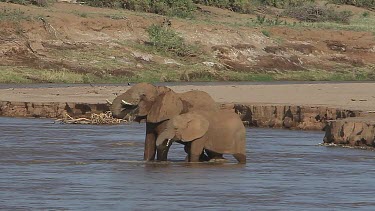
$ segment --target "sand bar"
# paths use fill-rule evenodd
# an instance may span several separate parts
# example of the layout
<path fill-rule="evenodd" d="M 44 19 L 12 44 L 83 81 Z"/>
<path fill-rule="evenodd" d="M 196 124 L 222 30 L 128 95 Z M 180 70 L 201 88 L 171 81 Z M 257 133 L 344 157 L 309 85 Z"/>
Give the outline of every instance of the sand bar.
<path fill-rule="evenodd" d="M 281 104 L 319 106 L 327 106 L 336 108 L 340 108 L 369 111 L 375 110 L 375 83 L 370 82 L 368 83 L 309 83 L 303 84 L 299 83 L 277 84 L 272 83 L 247 85 L 240 84 L 210 85 L 174 85 L 170 87 L 177 92 L 182 92 L 192 90 L 200 90 L 208 92 L 217 102 L 228 102 L 262 104 L 272 104 L 276 105 Z M 106 99 L 112 100 L 119 94 L 125 92 L 130 86 L 126 85 L 122 86 L 108 86 L 102 85 L 86 86 L 75 86 L 32 88 L 0 88 L 0 101 L 25 102 L 73 102 L 96 103 L 104 103 Z"/>

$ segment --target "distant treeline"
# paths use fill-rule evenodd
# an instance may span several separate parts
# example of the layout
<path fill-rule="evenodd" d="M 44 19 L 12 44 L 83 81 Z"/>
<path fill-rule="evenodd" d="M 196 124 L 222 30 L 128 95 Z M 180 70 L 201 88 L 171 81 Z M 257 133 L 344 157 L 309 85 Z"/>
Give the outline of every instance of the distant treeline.
<path fill-rule="evenodd" d="M 280 8 L 284 8 L 301 6 L 307 4 L 315 3 L 315 0 L 86 0 L 85 2 L 92 6 L 111 7 L 120 7 L 131 10 L 151 12 L 166 15 L 170 14 L 180 16 L 189 16 L 192 11 L 196 10 L 196 6 L 193 4 L 200 4 L 222 8 L 231 10 L 235 12 L 246 13 L 252 12 L 254 8 L 261 5 L 265 5 Z M 368 8 L 375 8 L 375 0 L 328 0 L 328 2 L 336 4 L 345 4 Z"/>
<path fill-rule="evenodd" d="M 375 0 L 330 0 L 330 2 L 336 4 L 351 5 L 359 7 L 367 8 L 371 9 L 375 9 Z"/>
<path fill-rule="evenodd" d="M 99 7 L 120 8 L 137 11 L 147 12 L 170 16 L 175 16 L 184 18 L 189 17 L 193 17 L 193 12 L 197 10 L 196 4 L 199 4 L 217 7 L 241 13 L 252 13 L 256 7 L 263 5 L 286 9 L 293 7 L 300 7 L 307 4 L 315 3 L 315 0 L 83 0 L 81 1 L 91 6 Z M 354 6 L 367 8 L 371 9 L 375 9 L 375 0 L 328 0 L 329 3 L 338 4 L 354 5 Z M 57 0 L 0 0 L 2 2 L 8 2 L 20 4 L 32 4 L 40 6 L 45 6 Z"/>

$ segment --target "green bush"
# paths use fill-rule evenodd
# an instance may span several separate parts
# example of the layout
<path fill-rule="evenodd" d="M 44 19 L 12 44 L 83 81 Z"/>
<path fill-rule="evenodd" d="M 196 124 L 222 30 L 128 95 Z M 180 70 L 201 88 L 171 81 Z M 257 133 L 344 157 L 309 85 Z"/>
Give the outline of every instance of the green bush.
<path fill-rule="evenodd" d="M 31 4 L 36 5 L 41 7 L 45 7 L 49 5 L 48 4 L 53 2 L 55 1 L 49 0 L 51 1 L 45 0 L 0 0 L 0 2 L 7 2 L 17 4 L 26 5 Z"/>
<path fill-rule="evenodd" d="M 87 4 L 91 6 L 100 7 L 120 8 L 132 10 L 137 11 L 147 12 L 170 16 L 175 16 L 184 18 L 192 16 L 192 12 L 196 10 L 196 8 L 192 1 L 193 0 L 86 0 Z"/>
<path fill-rule="evenodd" d="M 330 0 L 330 2 L 336 4 L 351 5 L 359 7 L 370 8 L 375 9 L 375 0 Z"/>
<path fill-rule="evenodd" d="M 207 5 L 208 6 L 212 6 L 231 10 L 235 12 L 245 13 L 249 13 L 252 12 L 251 6 L 252 4 L 251 0 L 193 0 L 194 3 Z"/>
<path fill-rule="evenodd" d="M 315 0 L 259 0 L 262 4 L 279 8 L 295 7 L 305 5 L 303 4 L 315 2 Z"/>
<path fill-rule="evenodd" d="M 51 2 L 47 0 L 31 0 L 31 2 L 30 0 L 31 4 L 38 5 L 36 6 L 44 7 L 49 6 L 47 5 L 51 3 Z"/>
<path fill-rule="evenodd" d="M 137 11 L 148 12 L 152 12 L 151 5 L 151 0 L 125 0 L 123 6 L 126 9 Z"/>
<path fill-rule="evenodd" d="M 27 0 L 0 0 L 0 2 L 7 2 L 17 4 L 25 5 L 29 3 L 29 1 Z"/>
<path fill-rule="evenodd" d="M 368 11 L 366 11 L 362 13 L 362 17 L 367 18 L 371 15 L 370 14 Z"/>
<path fill-rule="evenodd" d="M 159 14 L 171 16 L 175 16 L 184 18 L 192 16 L 192 12 L 196 10 L 195 6 L 191 0 L 154 0 L 156 1 L 151 1 L 151 9 L 152 9 L 154 13 Z"/>
<path fill-rule="evenodd" d="M 4 7 L 0 9 L 0 21 L 6 20 L 9 21 L 14 21 L 27 20 L 31 20 L 32 18 L 32 17 L 28 15 L 23 11 L 22 11 L 19 9 L 9 9 Z"/>
<path fill-rule="evenodd" d="M 262 30 L 261 32 L 264 36 L 269 37 L 271 36 L 271 33 L 270 32 L 266 30 Z"/>
<path fill-rule="evenodd" d="M 266 18 L 266 16 L 264 15 L 256 15 L 257 19 L 255 21 L 256 24 L 263 25 L 275 26 L 280 25 L 287 25 L 287 24 L 286 20 L 282 20 L 277 17 L 273 19 Z"/>
<path fill-rule="evenodd" d="M 117 8 L 125 8 L 125 4 L 129 1 L 123 0 L 87 0 L 85 1 L 87 5 L 95 7 L 100 7 Z M 140 0 L 140 2 L 146 1 L 144 0 Z"/>
<path fill-rule="evenodd" d="M 147 30 L 151 44 L 155 49 L 160 52 L 166 52 L 174 54 L 178 56 L 182 57 L 190 55 L 194 53 L 193 47 L 186 44 L 183 38 L 181 37 L 174 31 L 168 27 L 164 26 L 156 25 L 152 24 Z"/>
<path fill-rule="evenodd" d="M 313 4 L 307 4 L 302 6 L 296 7 L 291 7 L 287 9 L 282 13 L 285 15 L 294 18 L 301 21 L 308 22 L 326 22 L 330 21 L 339 23 L 343 23 L 348 24 L 350 20 L 350 17 L 353 15 L 351 11 L 342 11 L 338 12 L 336 11 L 331 7 L 329 7 L 329 8 Z"/>
<path fill-rule="evenodd" d="M 227 9 L 231 10 L 235 12 L 247 13 L 251 13 L 253 11 L 252 8 L 253 7 L 260 4 L 279 8 L 283 8 L 300 6 L 309 3 L 315 2 L 315 0 L 193 0 L 194 2 L 195 3 L 218 7 Z"/>

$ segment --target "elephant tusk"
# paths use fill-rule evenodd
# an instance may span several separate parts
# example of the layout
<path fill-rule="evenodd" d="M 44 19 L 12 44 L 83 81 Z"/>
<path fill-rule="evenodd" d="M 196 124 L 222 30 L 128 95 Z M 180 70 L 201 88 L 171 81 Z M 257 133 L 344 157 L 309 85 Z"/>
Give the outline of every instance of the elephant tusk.
<path fill-rule="evenodd" d="M 171 139 L 168 139 L 167 143 L 166 144 L 167 148 L 168 147 L 171 145 Z"/>
<path fill-rule="evenodd" d="M 106 98 L 106 102 L 110 105 L 114 104 L 113 103 L 107 99 Z"/>
<path fill-rule="evenodd" d="M 128 101 L 122 100 L 122 104 L 125 105 L 129 105 L 130 106 L 134 104 L 130 103 L 126 102 Z"/>

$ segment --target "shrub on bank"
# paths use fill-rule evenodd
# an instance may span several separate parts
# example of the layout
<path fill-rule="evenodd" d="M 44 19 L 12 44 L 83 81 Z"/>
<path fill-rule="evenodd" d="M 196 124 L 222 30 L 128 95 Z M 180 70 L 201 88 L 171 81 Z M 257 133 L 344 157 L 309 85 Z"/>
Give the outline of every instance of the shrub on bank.
<path fill-rule="evenodd" d="M 207 5 L 208 6 L 212 6 L 231 10 L 235 12 L 245 13 L 249 13 L 252 11 L 251 6 L 253 2 L 250 0 L 193 0 L 194 3 Z"/>
<path fill-rule="evenodd" d="M 278 8 L 296 7 L 315 2 L 315 0 L 259 0 L 262 4 Z"/>
<path fill-rule="evenodd" d="M 375 9 L 375 0 L 330 0 L 330 2 L 334 4 L 351 5 L 359 7 Z"/>
<path fill-rule="evenodd" d="M 291 7 L 287 9 L 282 13 L 285 15 L 294 18 L 301 21 L 308 22 L 328 22 L 328 21 L 348 24 L 350 20 L 350 17 L 353 15 L 351 11 L 342 11 L 338 12 L 336 11 L 331 7 L 329 7 L 329 8 L 313 4 L 308 4 L 297 7 Z"/>
<path fill-rule="evenodd" d="M 179 36 L 176 32 L 168 27 L 152 24 L 147 30 L 151 44 L 157 51 L 161 52 L 165 52 L 174 54 L 181 57 L 188 56 L 194 53 L 194 47 L 190 46 L 186 44 L 183 38 Z"/>
<path fill-rule="evenodd" d="M 7 2 L 17 4 L 26 5 L 31 4 L 43 7 L 49 6 L 47 5 L 51 3 L 55 1 L 53 0 L 0 0 L 0 2 Z"/>
<path fill-rule="evenodd" d="M 120 0 L 87 0 L 85 1 L 87 5 L 95 7 L 101 7 L 118 8 L 122 8 L 122 1 Z"/>
<path fill-rule="evenodd" d="M 196 10 L 195 6 L 191 0 L 88 0 L 84 1 L 90 6 L 101 7 L 120 8 L 132 10 L 137 11 L 154 13 L 163 15 L 172 16 L 183 17 L 181 18 L 191 17 L 194 10 Z"/>
<path fill-rule="evenodd" d="M 32 18 L 32 17 L 28 15 L 23 11 L 22 11 L 19 9 L 13 9 L 1 8 L 0 11 L 0 21 L 5 21 L 3 20 L 10 21 L 18 22 L 21 20 L 31 20 Z M 19 30 L 18 32 L 20 32 Z"/>

